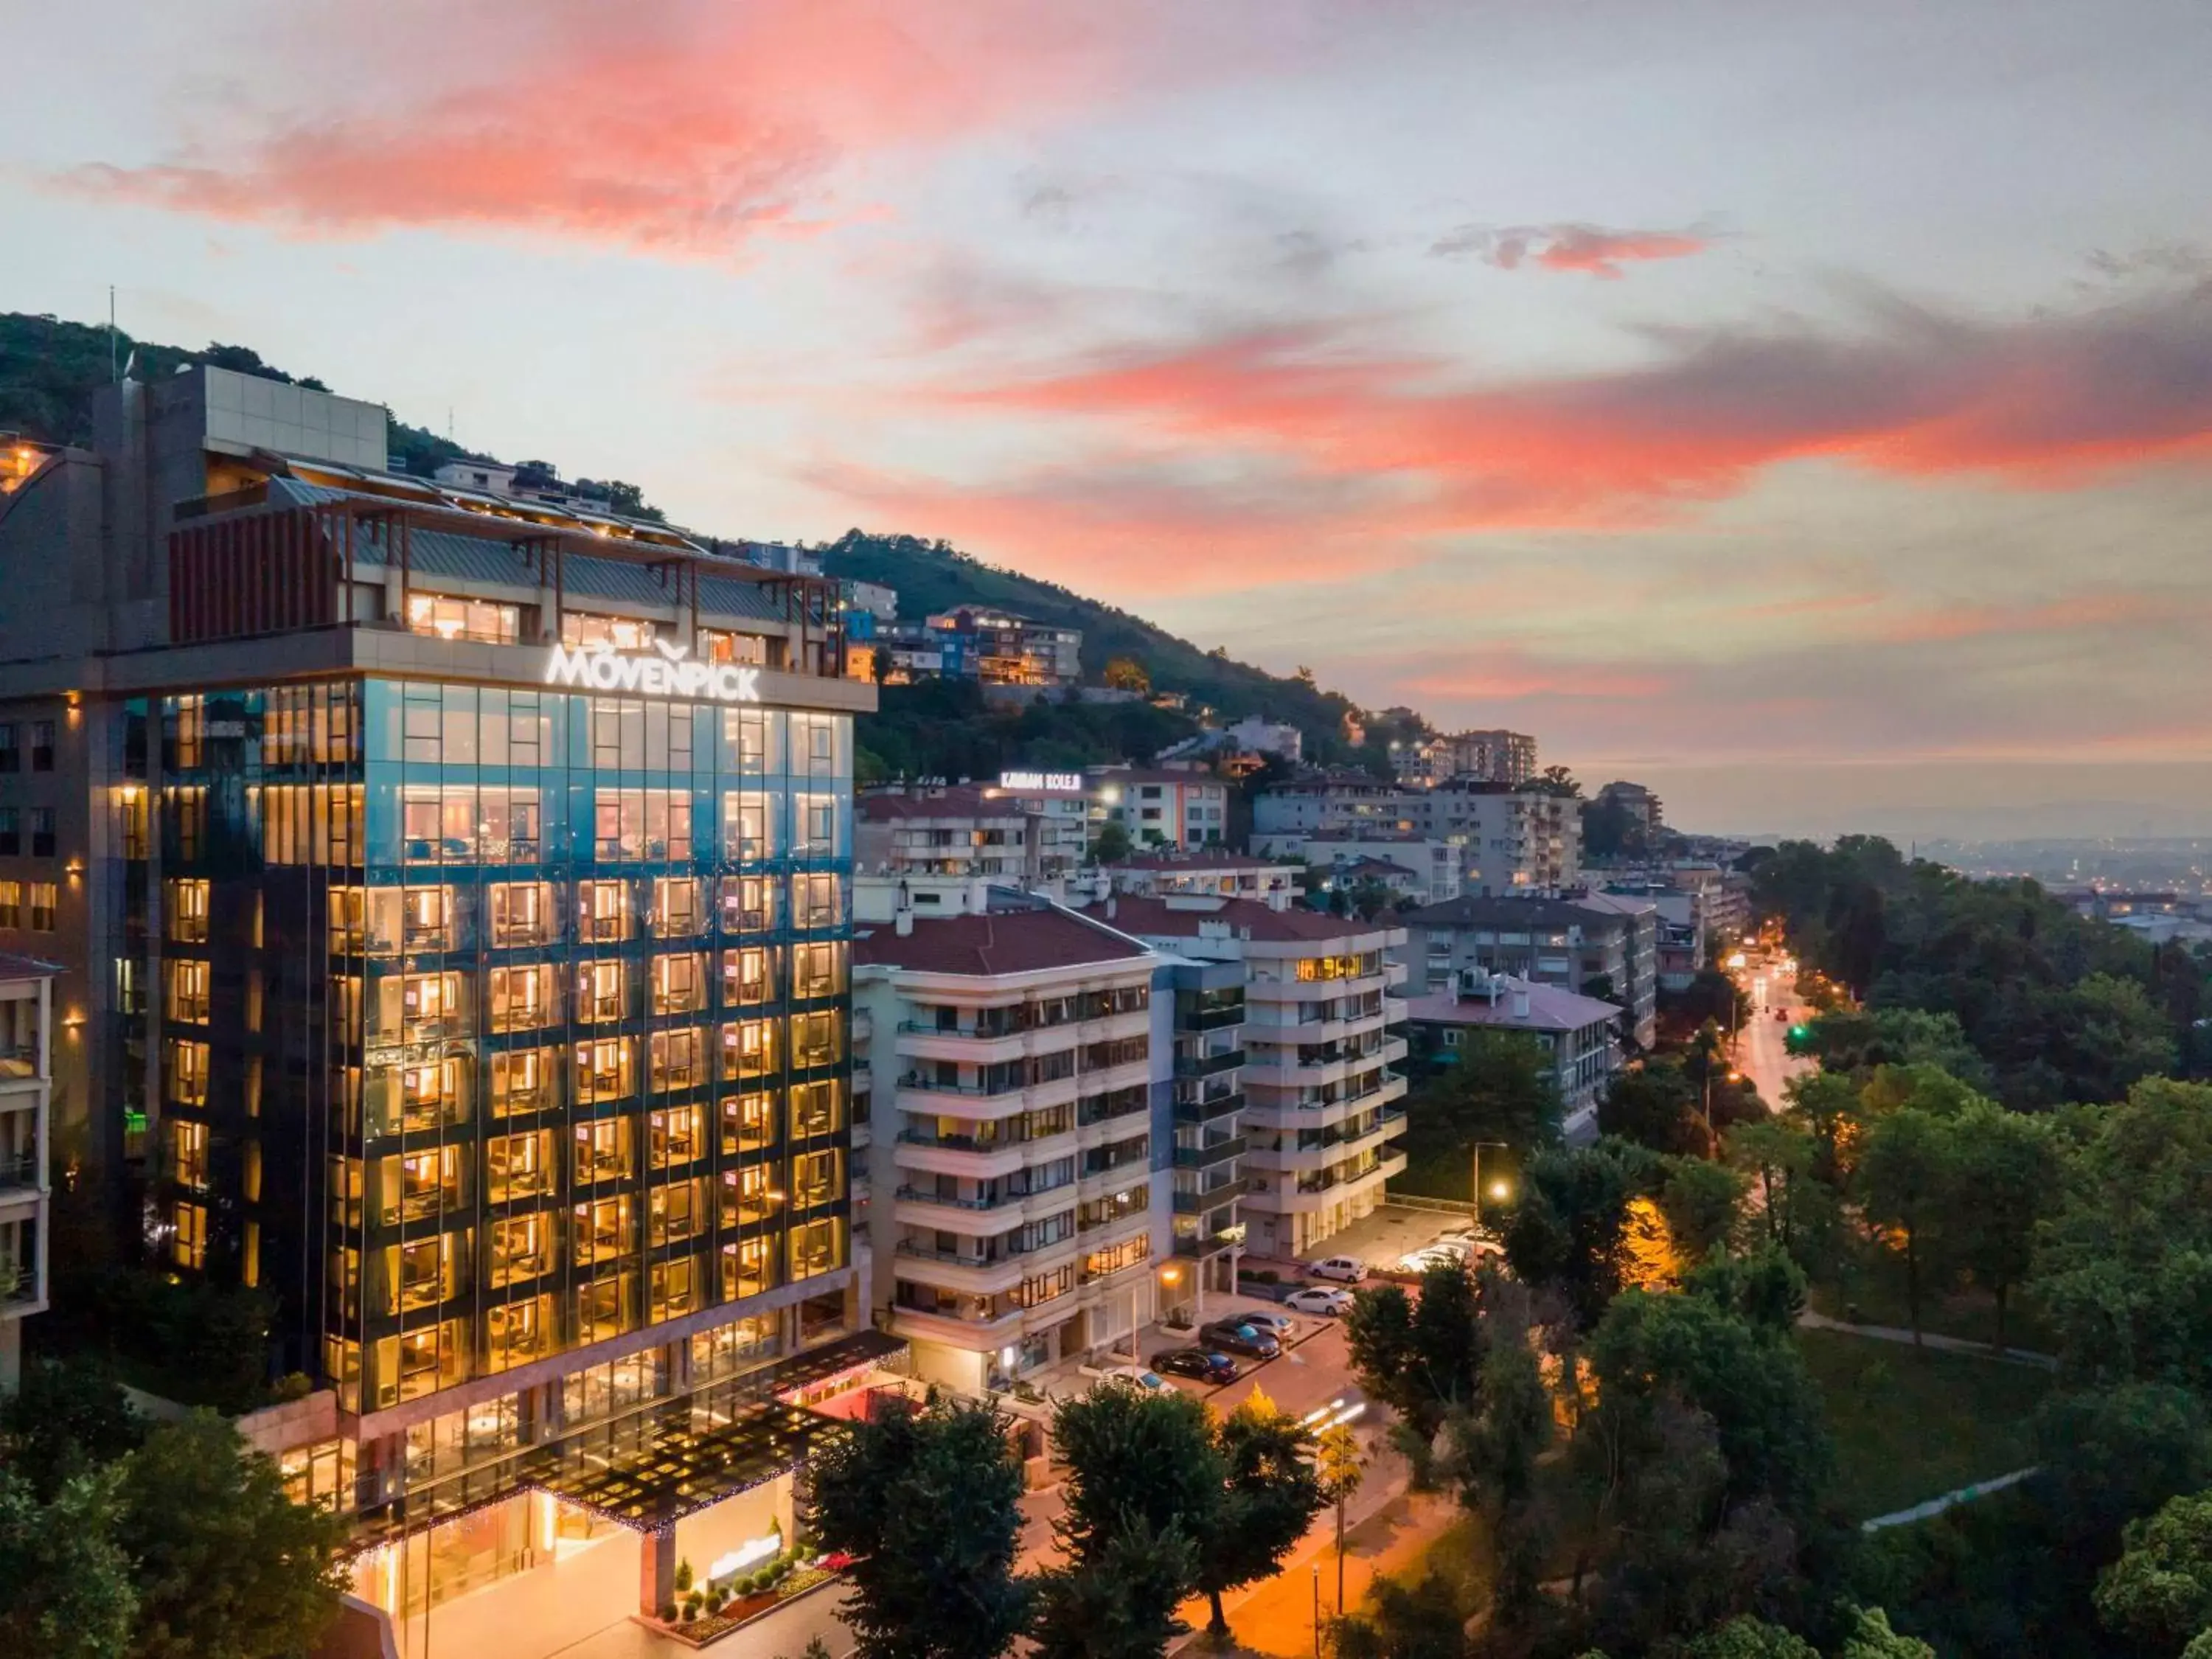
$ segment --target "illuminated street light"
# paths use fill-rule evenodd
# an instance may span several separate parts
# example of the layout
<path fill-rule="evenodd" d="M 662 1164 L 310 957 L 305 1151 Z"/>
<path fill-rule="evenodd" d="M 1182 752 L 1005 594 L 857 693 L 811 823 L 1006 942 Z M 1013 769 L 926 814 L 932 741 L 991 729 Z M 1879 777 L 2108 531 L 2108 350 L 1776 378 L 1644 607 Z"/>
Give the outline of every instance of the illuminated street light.
<path fill-rule="evenodd" d="M 1508 1182 L 1502 1179 L 1493 1182 L 1489 1188 L 1490 1195 L 1495 1200 L 1502 1202 L 1510 1197 L 1510 1188 Z"/>

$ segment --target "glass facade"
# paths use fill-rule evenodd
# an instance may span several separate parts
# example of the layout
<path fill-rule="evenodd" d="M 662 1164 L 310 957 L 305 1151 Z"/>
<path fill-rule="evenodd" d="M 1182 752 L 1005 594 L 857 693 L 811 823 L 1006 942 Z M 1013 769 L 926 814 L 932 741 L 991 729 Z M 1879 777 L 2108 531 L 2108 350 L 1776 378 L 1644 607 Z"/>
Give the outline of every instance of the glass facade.
<path fill-rule="evenodd" d="M 848 715 L 370 678 L 162 699 L 148 870 L 137 887 L 164 911 L 141 929 L 159 1022 L 163 1167 L 157 1205 L 172 1261 L 274 1291 L 289 1363 L 338 1392 L 345 1410 L 370 1413 L 570 1351 L 647 1329 L 847 1267 L 852 723 Z"/>

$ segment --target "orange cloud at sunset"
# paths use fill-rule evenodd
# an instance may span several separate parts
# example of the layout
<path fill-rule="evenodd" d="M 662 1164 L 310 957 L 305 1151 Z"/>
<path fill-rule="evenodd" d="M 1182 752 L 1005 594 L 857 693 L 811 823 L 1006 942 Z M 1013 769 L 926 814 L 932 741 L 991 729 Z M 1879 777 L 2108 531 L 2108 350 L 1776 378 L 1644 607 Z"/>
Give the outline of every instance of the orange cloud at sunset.
<path fill-rule="evenodd" d="M 470 0 L 427 18 L 417 47 L 403 64 L 337 77 L 328 97 L 301 100 L 308 112 L 266 117 L 229 143 L 199 144 L 146 166 L 82 165 L 62 181 L 82 192 L 196 213 L 333 233 L 459 225 L 542 233 L 689 256 L 714 256 L 763 230 L 804 231 L 838 210 L 823 204 L 825 177 L 842 158 L 928 148 L 1012 121 L 1089 107 L 1133 80 L 1165 14 L 1152 5 L 1092 9 L 1028 6 L 1014 0 L 692 0 L 670 6 L 501 8 L 492 0 Z"/>

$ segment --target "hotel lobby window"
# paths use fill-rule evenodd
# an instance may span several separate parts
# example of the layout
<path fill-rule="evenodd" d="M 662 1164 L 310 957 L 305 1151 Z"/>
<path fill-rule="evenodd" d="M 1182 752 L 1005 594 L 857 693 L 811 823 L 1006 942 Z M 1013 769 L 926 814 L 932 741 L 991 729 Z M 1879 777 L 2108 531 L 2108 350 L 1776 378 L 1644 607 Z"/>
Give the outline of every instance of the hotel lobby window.
<path fill-rule="evenodd" d="M 520 635 L 520 611 L 517 605 L 441 594 L 414 592 L 407 595 L 406 617 L 409 631 L 447 639 L 501 644 L 516 644 Z"/>

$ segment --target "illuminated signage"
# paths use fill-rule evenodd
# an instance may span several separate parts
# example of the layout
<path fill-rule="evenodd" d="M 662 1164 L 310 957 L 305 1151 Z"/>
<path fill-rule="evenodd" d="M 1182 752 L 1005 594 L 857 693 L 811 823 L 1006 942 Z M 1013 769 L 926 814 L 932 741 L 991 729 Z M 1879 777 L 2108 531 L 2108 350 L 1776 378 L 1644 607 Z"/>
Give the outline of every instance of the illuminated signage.
<path fill-rule="evenodd" d="M 1001 790 L 1034 792 L 1081 792 L 1084 787 L 1084 779 L 1080 773 L 1013 770 L 1001 772 L 998 785 Z"/>
<path fill-rule="evenodd" d="M 758 667 L 687 660 L 687 647 L 654 641 L 655 655 L 618 653 L 605 646 L 574 648 L 556 644 L 550 652 L 544 678 L 546 684 L 732 703 L 760 703 Z"/>

